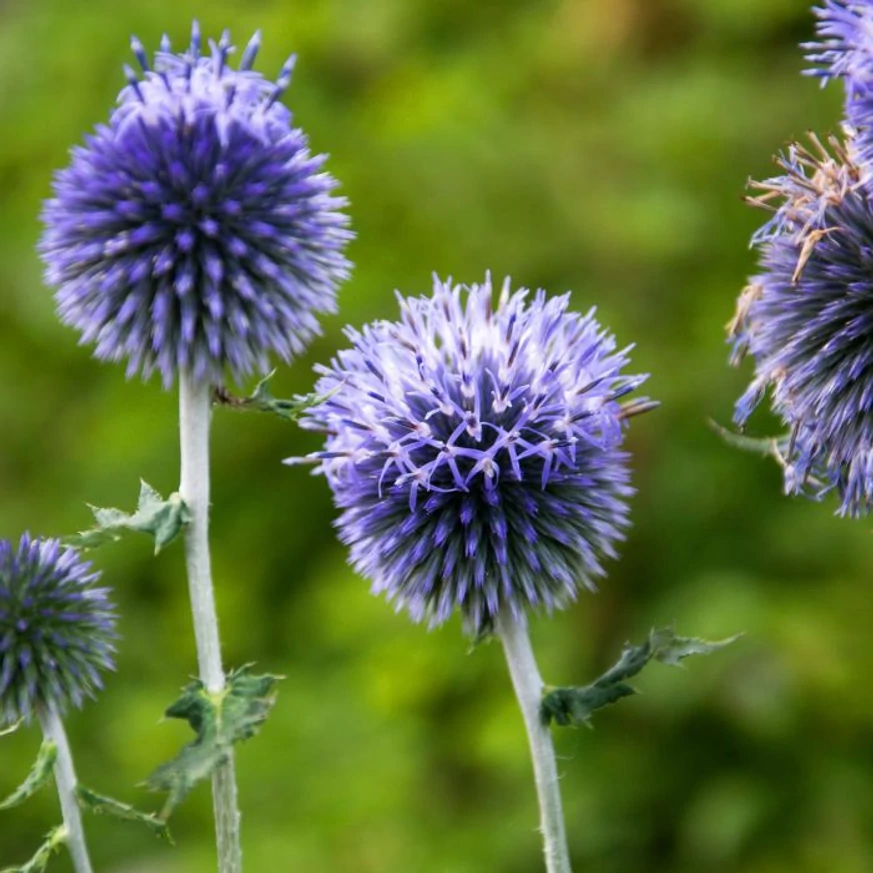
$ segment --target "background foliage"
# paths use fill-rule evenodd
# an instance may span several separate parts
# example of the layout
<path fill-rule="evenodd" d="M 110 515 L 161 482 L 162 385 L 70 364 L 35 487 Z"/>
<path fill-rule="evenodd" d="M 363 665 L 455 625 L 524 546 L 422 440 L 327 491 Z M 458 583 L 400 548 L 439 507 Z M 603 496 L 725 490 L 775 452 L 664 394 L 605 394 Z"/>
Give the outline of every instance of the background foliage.
<path fill-rule="evenodd" d="M 132 507 L 141 475 L 166 494 L 177 485 L 176 400 L 154 384 L 125 383 L 121 369 L 98 365 L 56 321 L 34 252 L 39 204 L 69 147 L 105 115 L 120 86 L 131 32 L 153 48 L 164 29 L 179 43 L 196 15 L 211 36 L 228 25 L 239 45 L 258 26 L 265 36 L 260 68 L 275 71 L 290 49 L 301 55 L 288 101 L 352 199 L 357 268 L 321 341 L 274 385 L 285 394 L 310 388 L 312 366 L 342 344 L 341 326 L 395 313 L 392 290 L 426 291 L 432 270 L 472 282 L 486 270 L 556 292 L 572 287 L 577 309 L 595 305 L 623 342 L 638 341 L 633 359 L 664 408 L 635 422 L 630 441 L 636 468 L 635 528 L 601 592 L 533 631 L 544 671 L 550 682 L 585 682 L 614 659 L 623 640 L 675 620 L 679 631 L 716 637 L 747 630 L 745 641 L 680 673 L 655 666 L 638 683 L 646 693 L 596 717 L 596 731 L 559 733 L 572 853 L 580 870 L 652 873 L 853 873 L 873 869 L 873 701 L 866 689 L 873 667 L 868 589 L 873 563 L 869 523 L 833 519 L 833 508 L 784 499 L 775 464 L 728 449 L 706 426 L 707 415 L 726 422 L 747 375 L 727 368 L 723 328 L 752 263 L 747 238 L 760 219 L 739 200 L 747 175 L 768 175 L 770 155 L 790 137 L 835 126 L 840 95 L 801 78 L 798 42 L 813 32 L 806 0 L 250 0 L 155 0 L 123 6 L 109 0 L 6 0 L 0 17 L 0 531 L 71 532 L 90 522 L 84 502 Z M 542 868 L 525 738 L 497 645 L 468 652 L 457 622 L 430 634 L 396 615 L 347 569 L 331 529 L 332 509 L 325 483 L 278 461 L 315 448 L 315 439 L 276 419 L 221 410 L 216 415 L 214 453 L 214 554 L 227 661 L 287 674 L 276 710 L 262 736 L 239 751 L 247 869 L 328 873 L 534 873 Z M 143 804 L 159 801 L 132 786 L 187 739 L 186 728 L 157 718 L 195 668 L 180 548 L 153 557 L 148 537 L 105 548 L 95 558 L 116 590 L 123 617 L 119 670 L 99 702 L 68 720 L 82 778 L 92 787 Z M 174 822 L 178 848 L 169 849 L 135 826 L 95 818 L 88 826 L 99 871 L 193 873 L 212 869 L 209 791 L 200 788 Z M 0 863 L 24 859 L 58 815 L 48 795 L 0 819 Z M 34 729 L 0 741 L 0 794 L 13 787 L 39 743 Z"/>

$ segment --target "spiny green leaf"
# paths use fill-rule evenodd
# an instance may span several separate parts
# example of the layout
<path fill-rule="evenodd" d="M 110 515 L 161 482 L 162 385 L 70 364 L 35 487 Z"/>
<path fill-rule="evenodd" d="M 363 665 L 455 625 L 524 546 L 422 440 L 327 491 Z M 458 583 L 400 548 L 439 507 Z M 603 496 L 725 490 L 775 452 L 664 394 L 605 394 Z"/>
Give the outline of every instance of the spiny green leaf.
<path fill-rule="evenodd" d="M 288 421 L 296 421 L 305 410 L 318 405 L 330 397 L 334 392 L 324 395 L 312 393 L 305 395 L 296 395 L 290 400 L 278 399 L 274 397 L 269 389 L 268 384 L 275 374 L 275 369 L 263 379 L 257 383 L 253 393 L 248 397 L 241 398 L 233 395 L 225 389 L 217 389 L 214 396 L 216 402 L 235 409 L 250 410 L 272 413 Z"/>
<path fill-rule="evenodd" d="M 590 727 L 590 718 L 595 710 L 614 703 L 623 698 L 637 693 L 631 686 L 620 683 L 612 686 L 600 687 L 594 685 L 582 687 L 563 687 L 551 689 L 547 688 L 541 704 L 540 712 L 543 722 L 547 725 L 553 720 L 560 726 L 583 726 Z"/>
<path fill-rule="evenodd" d="M 33 857 L 23 865 L 4 868 L 0 873 L 44 873 L 52 854 L 58 851 L 67 840 L 67 829 L 61 825 L 54 828 L 48 835 Z"/>
<path fill-rule="evenodd" d="M 707 655 L 726 647 L 741 638 L 743 634 L 738 634 L 726 639 L 718 641 L 707 641 L 702 639 L 679 637 L 674 634 L 673 629 L 653 630 L 650 638 L 654 658 L 663 663 L 672 666 L 679 666 L 682 660 L 692 655 Z"/>
<path fill-rule="evenodd" d="M 561 726 L 589 726 L 594 711 L 637 692 L 626 681 L 636 675 L 653 659 L 672 666 L 678 666 L 683 659 L 692 655 L 709 654 L 736 641 L 740 636 L 714 642 L 693 638 L 678 637 L 671 628 L 651 631 L 646 641 L 640 645 L 626 644 L 618 661 L 592 684 L 578 687 L 545 688 L 540 710 L 543 723 L 549 725 L 552 721 Z"/>
<path fill-rule="evenodd" d="M 41 745 L 36 760 L 24 782 L 8 797 L 0 803 L 0 810 L 5 810 L 19 805 L 28 799 L 47 783 L 52 777 L 53 767 L 57 757 L 57 746 L 53 740 L 46 738 Z"/>
<path fill-rule="evenodd" d="M 82 784 L 77 784 L 75 789 L 78 803 L 85 810 L 98 815 L 108 815 L 119 819 L 141 823 L 147 826 L 157 837 L 166 839 L 169 843 L 173 843 L 167 824 L 155 814 L 141 812 L 132 806 L 93 791 Z"/>
<path fill-rule="evenodd" d="M 0 738 L 10 735 L 14 733 L 21 727 L 23 723 L 23 719 L 19 719 L 8 727 L 0 731 Z"/>
<path fill-rule="evenodd" d="M 709 420 L 710 427 L 730 446 L 765 457 L 772 457 L 783 470 L 787 470 L 789 463 L 789 458 L 793 453 L 791 433 L 778 437 L 761 438 L 751 437 L 730 430 L 722 426 L 713 420 Z M 807 472 L 804 482 L 817 489 L 823 489 L 827 486 L 819 477 L 811 473 Z"/>
<path fill-rule="evenodd" d="M 729 429 L 710 419 L 709 426 L 730 446 L 766 457 L 769 456 L 774 457 L 778 460 L 782 459 L 790 441 L 790 435 L 785 435 L 778 437 L 759 438 L 747 436 Z"/>
<path fill-rule="evenodd" d="M 166 710 L 165 716 L 187 720 L 197 735 L 196 739 L 184 747 L 174 759 L 156 769 L 144 784 L 151 790 L 168 792 L 168 797 L 160 818 L 165 820 L 197 783 L 209 777 L 216 769 L 227 761 L 229 752 L 233 744 L 253 736 L 266 719 L 275 701 L 275 686 L 281 677 L 271 675 L 257 676 L 249 673 L 251 664 L 229 674 L 225 689 L 217 694 L 210 694 L 200 680 L 188 684 L 180 698 Z"/>
<path fill-rule="evenodd" d="M 136 512 L 132 514 L 113 508 L 90 507 L 97 523 L 95 527 L 68 538 L 67 544 L 85 549 L 92 549 L 120 539 L 126 530 L 146 533 L 154 537 L 156 554 L 175 539 L 190 520 L 190 513 L 180 494 L 174 493 L 166 500 L 146 482 L 142 481 Z"/>

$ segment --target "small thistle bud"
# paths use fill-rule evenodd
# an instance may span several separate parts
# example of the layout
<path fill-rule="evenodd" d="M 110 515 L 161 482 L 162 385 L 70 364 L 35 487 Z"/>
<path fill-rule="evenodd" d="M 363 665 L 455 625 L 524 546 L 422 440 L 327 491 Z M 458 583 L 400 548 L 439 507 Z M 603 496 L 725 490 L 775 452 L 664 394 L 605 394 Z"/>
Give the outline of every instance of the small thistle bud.
<path fill-rule="evenodd" d="M 852 145 L 832 137 L 827 147 L 813 136 L 811 149 L 796 144 L 778 159 L 784 175 L 754 185 L 759 194 L 751 201 L 774 212 L 752 240 L 759 250 L 760 271 L 742 297 L 730 329 L 736 362 L 747 352 L 754 359 L 755 377 L 736 407 L 735 421 L 742 426 L 769 390 L 774 411 L 783 418 L 792 434 L 782 455 L 786 491 L 817 497 L 835 488 L 841 500 L 841 513 L 857 517 L 873 509 L 873 350 L 869 344 L 873 323 L 873 193 L 870 176 L 858 163 Z"/>
<path fill-rule="evenodd" d="M 400 299 L 400 322 L 376 322 L 359 331 L 346 329 L 353 348 L 341 352 L 329 367 L 321 367 L 316 391 L 327 398 L 305 413 L 302 426 L 328 434 L 325 449 L 309 457 L 325 475 L 342 512 L 337 524 L 357 570 L 415 618 L 441 624 L 457 607 L 474 633 L 489 628 L 504 604 L 518 617 L 528 608 L 556 609 L 574 598 L 579 588 L 603 574 L 602 558 L 612 556 L 628 522 L 629 473 L 626 454 L 621 451 L 624 419 L 619 400 L 646 378 L 621 374 L 628 358 L 592 317 L 568 312 L 569 295 L 547 300 L 544 292 L 511 291 L 507 280 L 495 304 L 489 277 L 484 284 L 463 289 L 436 279 L 432 298 Z"/>
<path fill-rule="evenodd" d="M 62 712 L 70 703 L 78 707 L 102 685 L 101 671 L 113 669 L 113 659 L 116 617 L 106 589 L 94 586 L 100 575 L 72 549 L 64 548 L 57 539 L 33 539 L 25 533 L 17 548 L 7 540 L 0 540 L 0 719 L 10 723 L 21 719 L 30 720 L 40 708 L 51 706 Z"/>
<path fill-rule="evenodd" d="M 60 319 L 81 333 L 82 342 L 95 344 L 95 355 L 102 360 L 127 360 L 127 375 L 160 373 L 165 386 L 171 385 L 180 369 L 191 370 L 197 380 L 221 383 L 227 370 L 237 380 L 256 372 L 267 373 L 272 354 L 287 362 L 320 330 L 316 315 L 334 310 L 337 285 L 348 276 L 350 265 L 343 253 L 350 237 L 344 199 L 331 194 L 338 183 L 322 169 L 326 156 L 310 155 L 306 136 L 292 125 L 291 112 L 278 100 L 290 82 L 293 59 L 283 66 L 275 84 L 250 69 L 261 41 L 257 33 L 244 52 L 239 70 L 227 64 L 233 50 L 226 33 L 204 56 L 196 23 L 188 51 L 173 54 L 166 38 L 151 64 L 139 40 L 132 40 L 132 50 L 143 73 L 126 68 L 128 82 L 110 119 L 73 151 L 70 165 L 55 176 L 54 195 L 43 208 L 44 232 L 40 245 L 47 283 L 54 287 Z"/>

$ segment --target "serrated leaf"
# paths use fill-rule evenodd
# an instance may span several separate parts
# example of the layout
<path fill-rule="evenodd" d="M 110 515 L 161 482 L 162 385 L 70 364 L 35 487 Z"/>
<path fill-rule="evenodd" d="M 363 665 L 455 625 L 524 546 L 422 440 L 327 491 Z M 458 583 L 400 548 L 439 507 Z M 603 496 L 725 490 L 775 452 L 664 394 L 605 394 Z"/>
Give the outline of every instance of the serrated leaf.
<path fill-rule="evenodd" d="M 25 780 L 13 793 L 0 803 L 0 810 L 6 810 L 19 805 L 27 800 L 48 782 L 52 779 L 54 764 L 57 758 L 57 746 L 53 740 L 46 738 L 41 745 L 35 762 Z"/>
<path fill-rule="evenodd" d="M 765 457 L 773 458 L 786 475 L 786 489 L 793 490 L 796 481 L 791 459 L 794 452 L 792 435 L 790 433 L 779 437 L 757 438 L 734 432 L 709 419 L 709 426 L 730 446 Z M 811 486 L 818 491 L 814 496 L 819 497 L 829 489 L 828 485 L 820 476 L 810 471 L 805 471 L 803 479 L 799 484 Z"/>
<path fill-rule="evenodd" d="M 252 394 L 248 397 L 235 397 L 225 389 L 220 389 L 215 392 L 215 398 L 218 403 L 235 409 L 259 411 L 274 414 L 288 421 L 295 421 L 306 410 L 320 404 L 329 398 L 334 392 L 323 395 L 312 393 L 305 395 L 296 395 L 289 400 L 275 398 L 269 389 L 268 384 L 275 374 L 275 370 L 258 382 Z"/>
<path fill-rule="evenodd" d="M 766 457 L 774 457 L 782 463 L 785 453 L 790 442 L 790 435 L 763 438 L 751 437 L 731 430 L 713 420 L 709 420 L 710 427 L 729 445 L 736 448 Z"/>
<path fill-rule="evenodd" d="M 141 823 L 148 827 L 157 837 L 166 839 L 169 843 L 173 842 L 166 822 L 157 815 L 143 812 L 130 805 L 95 792 L 83 785 L 77 784 L 75 789 L 78 803 L 86 811 L 99 815 L 107 815 L 123 820 Z"/>
<path fill-rule="evenodd" d="M 679 666 L 682 660 L 692 655 L 707 655 L 726 647 L 740 639 L 743 634 L 738 634 L 726 639 L 718 641 L 707 641 L 702 639 L 679 637 L 670 629 L 654 630 L 650 636 L 653 652 L 653 657 L 659 661 L 671 666 Z"/>
<path fill-rule="evenodd" d="M 116 508 L 89 507 L 97 523 L 95 527 L 66 539 L 67 544 L 85 549 L 92 549 L 120 539 L 124 532 L 130 531 L 146 533 L 154 537 L 156 554 L 178 537 L 186 524 L 190 522 L 190 513 L 180 494 L 174 492 L 166 500 L 145 481 L 141 481 L 141 487 L 136 512 L 130 514 Z"/>
<path fill-rule="evenodd" d="M 46 838 L 33 857 L 23 865 L 4 868 L 0 873 L 43 873 L 52 855 L 59 850 L 61 846 L 65 844 L 67 837 L 67 831 L 64 826 L 60 825 L 47 834 Z"/>
<path fill-rule="evenodd" d="M 615 685 L 601 688 L 595 685 L 580 687 L 565 687 L 549 689 L 543 698 L 540 711 L 543 721 L 547 726 L 552 721 L 561 726 L 590 726 L 590 719 L 595 710 L 614 703 L 623 698 L 637 693 L 631 686 L 620 683 Z"/>
<path fill-rule="evenodd" d="M 266 719 L 275 701 L 275 686 L 281 677 L 270 675 L 254 676 L 247 665 L 229 674 L 225 689 L 217 694 L 210 694 L 200 680 L 188 684 L 180 698 L 165 711 L 167 717 L 187 720 L 197 735 L 196 739 L 184 747 L 176 758 L 156 769 L 144 783 L 151 790 L 168 792 L 168 797 L 160 817 L 166 820 L 196 784 L 212 775 L 215 770 L 227 761 L 230 750 L 235 743 L 248 739 L 254 735 Z"/>
<path fill-rule="evenodd" d="M 627 680 L 638 674 L 653 659 L 672 666 L 678 666 L 685 657 L 709 654 L 735 642 L 740 635 L 719 641 L 711 642 L 696 638 L 677 637 L 671 628 L 651 631 L 646 641 L 640 645 L 626 644 L 618 661 L 591 685 L 576 687 L 545 688 L 540 713 L 543 723 L 548 726 L 552 721 L 561 726 L 590 726 L 591 717 L 596 710 L 637 693 Z"/>

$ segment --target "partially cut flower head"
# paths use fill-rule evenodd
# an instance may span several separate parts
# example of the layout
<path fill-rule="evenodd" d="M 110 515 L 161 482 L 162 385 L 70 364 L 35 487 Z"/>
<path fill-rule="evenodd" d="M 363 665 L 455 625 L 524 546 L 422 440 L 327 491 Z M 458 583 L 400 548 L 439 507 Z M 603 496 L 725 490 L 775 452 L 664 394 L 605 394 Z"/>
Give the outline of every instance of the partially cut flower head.
<path fill-rule="evenodd" d="M 560 608 L 603 573 L 602 558 L 612 557 L 628 523 L 629 472 L 627 455 L 621 450 L 625 410 L 618 401 L 646 378 L 622 373 L 628 358 L 589 313 L 584 316 L 568 311 L 569 294 L 548 300 L 544 292 L 510 291 L 508 280 L 496 300 L 488 277 L 483 284 L 464 288 L 435 279 L 433 297 L 400 299 L 401 321 L 377 321 L 360 331 L 346 329 L 353 348 L 341 351 L 329 367 L 321 367 L 316 391 L 327 398 L 306 413 L 302 426 L 327 434 L 325 450 L 308 457 L 325 474 L 342 513 L 337 523 L 355 568 L 416 619 L 444 622 L 457 607 L 473 631 L 487 630 L 503 605 L 520 617 L 527 608 Z"/>
<path fill-rule="evenodd" d="M 873 237 L 873 181 L 855 158 L 852 145 L 833 138 L 827 147 L 813 137 L 812 149 L 794 145 L 779 160 L 784 174 L 756 186 L 761 194 L 752 201 L 775 211 L 753 240 L 759 251 L 759 270 L 742 298 L 731 331 L 737 362 L 747 352 L 755 361 L 755 377 L 737 405 L 735 420 L 742 426 L 769 391 L 774 411 L 784 420 L 791 434 L 783 456 L 786 491 L 818 497 L 833 489 L 840 495 L 842 513 L 857 517 L 873 509 Z"/>
<path fill-rule="evenodd" d="M 17 547 L 7 540 L 0 540 L 0 721 L 29 720 L 42 709 L 52 706 L 62 712 L 71 704 L 78 706 L 102 686 L 101 671 L 112 669 L 116 618 L 107 589 L 96 585 L 100 575 L 72 549 L 63 547 L 57 539 L 34 539 L 25 533 Z"/>
<path fill-rule="evenodd" d="M 261 40 L 258 33 L 249 43 L 236 70 L 228 64 L 233 50 L 227 32 L 202 55 L 199 29 L 195 23 L 189 49 L 174 54 L 166 36 L 151 62 L 138 40 L 131 42 L 143 75 L 127 70 L 128 82 L 110 119 L 73 151 L 70 165 L 55 176 L 54 195 L 44 208 L 45 231 L 40 245 L 48 283 L 55 287 L 59 314 L 103 360 L 127 360 L 127 375 L 159 373 L 167 386 L 183 368 L 201 380 L 221 383 L 227 370 L 236 379 L 269 369 L 272 354 L 286 361 L 301 351 L 319 329 L 317 314 L 334 311 L 337 285 L 348 276 L 350 265 L 343 253 L 350 237 L 344 199 L 331 194 L 338 183 L 321 169 L 326 157 L 310 155 L 306 136 L 292 125 L 291 113 L 279 100 L 290 82 L 294 57 L 283 66 L 275 84 L 251 69 Z"/>

